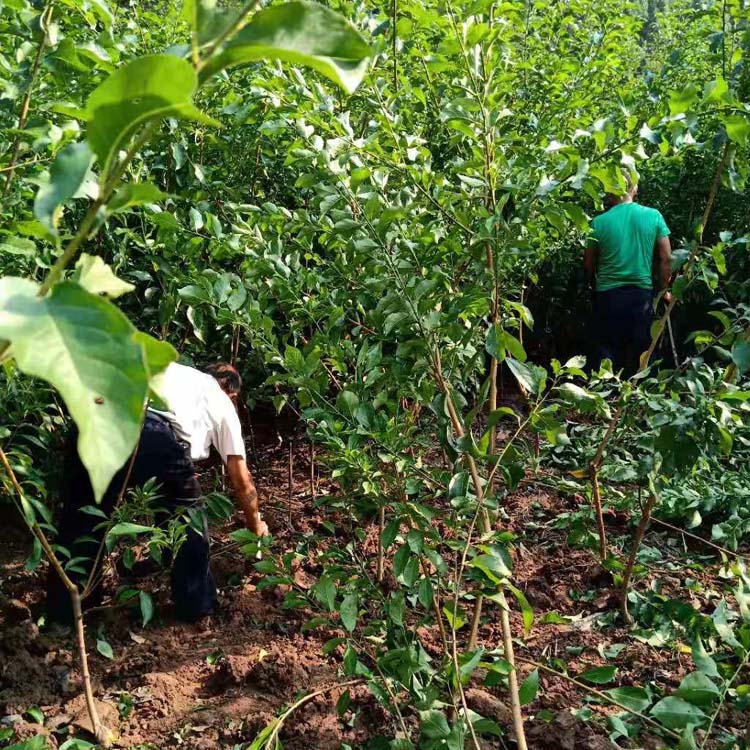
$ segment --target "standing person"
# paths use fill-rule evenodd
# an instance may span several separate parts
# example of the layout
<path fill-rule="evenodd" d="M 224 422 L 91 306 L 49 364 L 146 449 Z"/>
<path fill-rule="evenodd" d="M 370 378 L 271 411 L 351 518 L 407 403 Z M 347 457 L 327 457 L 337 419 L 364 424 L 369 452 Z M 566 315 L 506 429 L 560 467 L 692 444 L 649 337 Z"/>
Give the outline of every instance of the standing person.
<path fill-rule="evenodd" d="M 212 448 L 218 452 L 225 465 L 236 503 L 243 512 L 247 529 L 261 537 L 269 532 L 258 511 L 258 495 L 246 462 L 246 453 L 236 405 L 240 395 L 241 379 L 235 368 L 223 363 L 210 366 L 205 373 L 173 362 L 160 377 L 158 390 L 170 408 L 167 412 L 148 407 L 134 460 L 128 461 L 114 477 L 101 502 L 100 509 L 110 518 L 126 483 L 128 488 L 143 486 L 151 478 L 159 483 L 159 504 L 170 518 L 181 508 L 195 504 L 202 494 L 193 462 L 207 459 Z M 89 512 L 95 502 L 88 474 L 78 455 L 75 430 L 69 442 L 63 471 L 62 516 L 56 545 L 64 548 L 77 563 L 69 575 L 81 587 L 98 572 L 100 545 L 105 531 L 98 516 Z M 217 602 L 216 586 L 209 568 L 209 546 L 207 528 L 200 534 L 189 526 L 173 562 L 171 573 L 171 591 L 177 617 L 189 623 L 213 612 Z M 48 620 L 64 624 L 72 624 L 72 610 L 68 593 L 54 571 L 50 571 L 47 590 Z M 101 587 L 96 585 L 85 603 L 88 607 L 101 599 Z"/>
<path fill-rule="evenodd" d="M 593 219 L 591 236 L 584 258 L 584 266 L 595 285 L 595 296 L 593 310 L 593 328 L 598 363 L 607 358 L 611 359 L 615 372 L 623 368 L 626 375 L 633 375 L 639 368 L 640 355 L 648 349 L 651 339 L 650 328 L 653 318 L 654 276 L 658 290 L 667 290 L 671 274 L 671 249 L 669 237 L 670 232 L 662 215 L 657 209 L 647 207 L 634 202 L 638 189 L 629 172 L 623 172 L 628 188 L 623 196 L 607 194 L 608 211 Z M 669 300 L 669 292 L 665 292 L 665 298 Z"/>

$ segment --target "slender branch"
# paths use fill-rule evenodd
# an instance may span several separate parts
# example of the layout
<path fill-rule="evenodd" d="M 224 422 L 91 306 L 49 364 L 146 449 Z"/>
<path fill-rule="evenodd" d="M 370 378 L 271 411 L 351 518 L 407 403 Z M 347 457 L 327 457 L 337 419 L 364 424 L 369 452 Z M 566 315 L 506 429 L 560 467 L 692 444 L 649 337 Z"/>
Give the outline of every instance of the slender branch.
<path fill-rule="evenodd" d="M 246 23 L 250 14 L 260 5 L 260 0 L 251 0 L 241 11 L 235 21 L 231 24 L 212 42 L 203 58 L 196 64 L 196 70 L 199 72 L 203 69 L 208 61 L 223 44 L 241 30 Z"/>
<path fill-rule="evenodd" d="M 22 162 L 10 164 L 10 165 L 0 168 L 0 173 L 3 173 L 17 169 L 19 169 L 35 164 L 45 163 L 50 161 L 52 157 L 43 157 L 41 158 L 35 158 L 27 160 Z"/>
<path fill-rule="evenodd" d="M 621 596 L 621 610 L 626 623 L 632 624 L 632 618 L 628 610 L 628 597 L 630 582 L 638 551 L 649 522 L 652 511 L 656 503 L 657 499 L 656 493 L 652 491 L 644 508 L 642 514 L 639 524 L 634 533 L 631 549 L 623 576 Z"/>
<path fill-rule="evenodd" d="M 721 546 L 698 535 L 694 534 L 679 527 L 671 524 L 658 518 L 654 517 L 650 521 L 666 528 L 689 537 L 731 557 L 736 557 L 750 561 L 750 556 L 742 554 L 737 551 L 733 551 L 725 547 Z"/>
<path fill-rule="evenodd" d="M 458 437 L 463 437 L 465 433 L 455 408 L 449 386 L 443 377 L 441 359 L 439 350 L 435 350 L 433 354 L 433 371 L 438 385 L 445 398 L 447 407 L 454 431 Z M 519 750 L 527 750 L 522 711 L 519 697 L 517 677 L 514 669 L 508 677 L 511 704 L 516 740 Z M 471 455 L 466 455 L 477 501 L 477 513 L 481 521 L 483 533 L 491 533 L 491 527 L 484 503 L 485 496 L 476 462 Z M 508 611 L 501 607 L 501 623 L 506 660 L 511 664 L 514 663 L 512 636 Z M 474 607 L 481 610 L 483 597 L 479 596 Z M 474 620 L 478 625 L 481 613 L 474 612 Z M 472 526 L 470 534 L 474 531 Z"/>
<path fill-rule="evenodd" d="M 614 705 L 646 722 L 664 732 L 673 738 L 680 739 L 680 734 L 670 729 L 666 728 L 654 719 L 650 717 L 632 709 L 603 692 L 581 682 L 563 672 L 554 669 L 544 664 L 519 656 L 518 661 L 527 664 L 557 677 L 563 679 L 580 688 L 594 695 L 598 698 L 612 705 Z"/>
<path fill-rule="evenodd" d="M 278 747 L 278 735 L 286 720 L 299 708 L 315 698 L 333 690 L 347 688 L 354 685 L 361 684 L 364 680 L 360 678 L 343 683 L 339 683 L 329 686 L 321 688 L 302 697 L 285 710 L 273 724 L 273 729 L 265 741 L 263 746 L 267 748 L 274 748 Z"/>
<path fill-rule="evenodd" d="M 603 563 L 607 557 L 607 544 L 606 533 L 600 489 L 598 478 L 598 467 L 592 462 L 590 469 L 590 476 L 592 487 L 592 498 L 597 519 L 598 532 L 599 536 L 599 547 L 600 559 Z"/>
<path fill-rule="evenodd" d="M 77 586 L 66 573 L 38 523 L 28 518 L 25 513 L 21 514 L 31 532 L 38 540 L 50 564 L 68 591 L 71 598 L 84 693 L 87 708 L 96 739 L 104 747 L 111 747 L 112 741 L 112 732 L 101 722 L 93 693 L 85 640 L 85 632 L 80 593 Z M 14 488 L 20 499 L 24 498 L 25 494 L 2 447 L 0 447 L 0 460 Z"/>
<path fill-rule="evenodd" d="M 392 25 L 392 55 L 393 59 L 392 63 L 393 67 L 393 87 L 394 93 L 398 93 L 398 67 L 397 44 L 397 30 L 398 0 L 392 0 L 392 17 L 391 21 Z"/>
<path fill-rule="evenodd" d="M 48 28 L 53 10 L 53 3 L 50 2 L 41 15 L 40 22 L 42 37 L 39 43 L 33 63 L 29 84 L 21 106 L 17 127 L 19 131 L 24 129 L 29 114 L 31 101 L 43 53 L 48 43 Z M 11 159 L 3 192 L 3 197 L 7 196 L 10 190 L 21 146 L 22 134 L 18 133 L 15 138 L 13 146 Z"/>

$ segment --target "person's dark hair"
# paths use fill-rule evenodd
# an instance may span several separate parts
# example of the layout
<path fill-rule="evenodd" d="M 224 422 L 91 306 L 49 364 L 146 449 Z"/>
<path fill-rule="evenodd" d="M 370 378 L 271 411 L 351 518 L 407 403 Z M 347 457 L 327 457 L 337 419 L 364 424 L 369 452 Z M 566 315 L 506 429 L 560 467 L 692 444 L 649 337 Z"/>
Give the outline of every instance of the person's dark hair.
<path fill-rule="evenodd" d="M 213 377 L 219 384 L 224 392 L 231 396 L 239 395 L 242 387 L 242 380 L 240 375 L 236 368 L 230 364 L 225 362 L 218 362 L 207 366 L 204 371 Z"/>

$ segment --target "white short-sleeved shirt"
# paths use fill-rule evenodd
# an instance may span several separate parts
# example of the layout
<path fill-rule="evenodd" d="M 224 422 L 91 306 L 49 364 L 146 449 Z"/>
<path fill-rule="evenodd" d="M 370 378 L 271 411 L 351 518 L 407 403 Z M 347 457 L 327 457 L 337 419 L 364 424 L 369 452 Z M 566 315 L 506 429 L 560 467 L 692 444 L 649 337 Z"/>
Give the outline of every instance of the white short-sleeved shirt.
<path fill-rule="evenodd" d="M 151 408 L 155 412 L 168 420 L 179 438 L 189 444 L 192 460 L 199 461 L 208 458 L 211 446 L 217 450 L 226 465 L 228 456 L 238 455 L 245 459 L 246 453 L 239 418 L 232 401 L 212 376 L 187 366 L 171 363 L 158 378 L 158 393 L 166 402 L 170 410 L 166 412 Z"/>

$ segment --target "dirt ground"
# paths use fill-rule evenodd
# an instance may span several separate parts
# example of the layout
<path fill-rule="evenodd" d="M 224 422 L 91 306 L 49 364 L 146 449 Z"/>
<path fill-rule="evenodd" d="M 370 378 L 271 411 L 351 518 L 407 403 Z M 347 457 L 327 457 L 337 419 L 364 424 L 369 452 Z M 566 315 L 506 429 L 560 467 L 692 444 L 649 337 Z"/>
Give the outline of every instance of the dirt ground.
<path fill-rule="evenodd" d="M 226 544 L 233 525 L 213 531 L 213 567 L 220 589 L 220 612 L 198 625 L 179 624 L 171 615 L 166 574 L 158 574 L 139 582 L 153 594 L 158 610 L 156 620 L 143 629 L 136 609 L 101 608 L 86 619 L 95 690 L 110 723 L 119 725 L 119 746 L 129 748 L 243 748 L 285 707 L 301 694 L 337 685 L 340 652 L 324 658 L 321 645 L 340 632 L 328 629 L 301 632 L 306 613 L 282 609 L 283 591 L 256 589 L 262 577 L 242 554 Z M 601 650 L 613 646 L 620 651 L 606 662 L 619 666 L 618 685 L 651 683 L 674 689 L 689 668 L 689 657 L 637 641 L 619 627 L 599 628 L 595 617 L 614 607 L 611 580 L 591 552 L 568 548 L 564 534 L 551 526 L 556 516 L 584 502 L 582 498 L 564 498 L 524 484 L 506 506 L 514 530 L 527 529 L 517 549 L 515 582 L 531 601 L 537 621 L 530 636 L 518 644 L 518 657 L 536 660 L 560 655 L 574 671 L 605 663 Z M 29 545 L 21 530 L 0 552 L 0 715 L 3 725 L 12 725 L 21 739 L 44 731 L 54 747 L 86 722 L 71 638 L 37 626 L 42 612 L 43 573 L 28 573 L 23 566 Z M 366 747 L 369 739 L 378 734 L 394 736 L 397 728 L 364 686 L 354 686 L 349 710 L 340 718 L 335 707 L 343 689 L 327 690 L 293 714 L 280 736 L 286 750 L 336 750 Z M 289 550 L 322 520 L 312 504 L 308 446 L 300 442 L 296 446 L 292 494 L 294 529 L 288 527 L 288 451 L 275 436 L 254 436 L 254 473 L 264 505 L 264 515 L 275 536 L 274 551 Z M 532 750 L 603 750 L 616 747 L 609 739 L 605 718 L 613 709 L 594 705 L 590 716 L 575 717 L 587 694 L 564 680 L 542 674 L 539 699 L 527 708 L 529 745 Z M 502 691 L 476 683 L 466 692 L 469 706 L 509 727 Z M 501 643 L 499 623 L 492 614 L 480 633 L 483 644 L 494 649 Z M 98 631 L 111 643 L 114 659 L 107 659 L 95 649 Z M 539 623 L 550 611 L 578 618 L 569 623 Z M 311 585 L 317 578 L 303 566 L 296 573 L 300 586 Z M 511 736 L 485 743 L 487 749 L 515 747 Z M 45 714 L 43 728 L 26 711 L 35 705 Z M 661 746 L 642 733 L 637 746 L 653 748 Z M 334 492 L 335 488 L 318 479 L 317 493 Z M 426 649 L 437 649 L 431 633 L 423 633 Z M 514 633 L 522 633 L 520 613 L 513 613 Z M 111 571 L 106 581 L 111 594 L 117 582 Z M 520 663 L 521 677 L 533 668 Z"/>

